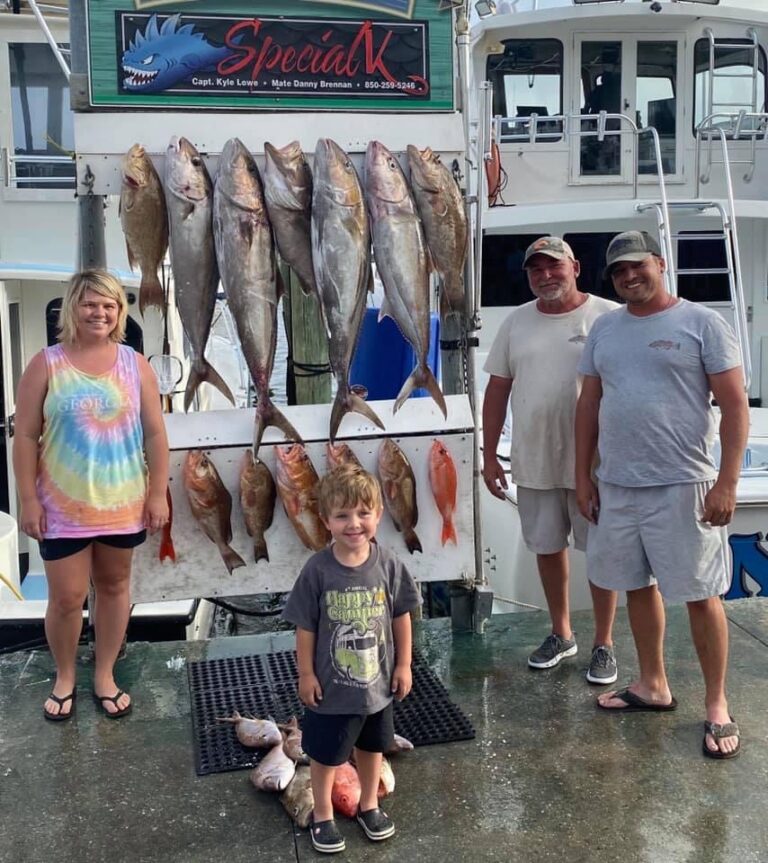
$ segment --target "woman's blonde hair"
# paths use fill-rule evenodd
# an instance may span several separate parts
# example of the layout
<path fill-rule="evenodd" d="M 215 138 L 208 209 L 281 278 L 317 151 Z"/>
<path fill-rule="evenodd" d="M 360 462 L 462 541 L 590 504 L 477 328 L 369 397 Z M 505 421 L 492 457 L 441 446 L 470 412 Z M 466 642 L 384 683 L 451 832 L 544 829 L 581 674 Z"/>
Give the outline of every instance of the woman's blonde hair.
<path fill-rule="evenodd" d="M 316 490 L 319 512 L 322 518 L 328 519 L 333 509 L 339 507 L 343 508 L 356 506 L 361 504 L 374 511 L 380 511 L 383 505 L 379 481 L 372 475 L 356 465 L 343 464 L 337 467 L 321 478 Z"/>
<path fill-rule="evenodd" d="M 126 297 L 122 286 L 116 278 L 105 270 L 97 269 L 90 269 L 74 274 L 71 278 L 59 314 L 58 328 L 60 341 L 69 344 L 74 344 L 77 340 L 77 310 L 86 292 L 90 291 L 113 300 L 118 303 L 118 315 L 117 324 L 109 336 L 111 341 L 120 342 L 124 341 L 128 310 Z"/>

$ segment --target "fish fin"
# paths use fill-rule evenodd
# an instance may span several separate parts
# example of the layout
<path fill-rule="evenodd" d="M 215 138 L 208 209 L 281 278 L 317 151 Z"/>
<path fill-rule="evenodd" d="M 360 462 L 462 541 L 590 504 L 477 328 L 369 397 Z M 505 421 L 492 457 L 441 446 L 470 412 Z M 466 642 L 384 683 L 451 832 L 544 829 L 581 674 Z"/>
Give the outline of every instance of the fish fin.
<path fill-rule="evenodd" d="M 245 562 L 237 552 L 229 546 L 226 545 L 219 549 L 222 557 L 230 575 L 235 568 L 246 566 Z"/>
<path fill-rule="evenodd" d="M 165 295 L 156 271 L 146 273 L 142 272 L 142 280 L 139 295 L 139 307 L 142 317 L 147 306 L 155 306 L 165 313 Z"/>
<path fill-rule="evenodd" d="M 254 431 L 254 442 L 253 447 L 254 455 L 257 455 L 263 434 L 267 427 L 271 426 L 280 429 L 288 440 L 304 444 L 301 436 L 295 428 L 276 406 L 267 397 L 259 402 L 256 412 Z"/>
<path fill-rule="evenodd" d="M 393 407 L 393 414 L 399 410 L 413 391 L 415 389 L 423 387 L 427 389 L 433 399 L 437 404 L 446 419 L 447 419 L 447 409 L 443 395 L 439 385 L 431 370 L 426 366 L 416 368 L 405 382 L 402 387 Z"/>
<path fill-rule="evenodd" d="M 159 552 L 159 559 L 162 563 L 165 559 L 170 559 L 174 564 L 176 561 L 176 556 L 175 549 L 170 532 L 167 536 L 163 536 Z"/>
<path fill-rule="evenodd" d="M 419 538 L 415 532 L 411 527 L 404 535 L 404 540 L 409 551 L 412 555 L 416 551 L 423 553 L 423 550 Z"/>
<path fill-rule="evenodd" d="M 254 542 L 254 559 L 257 564 L 261 560 L 265 560 L 269 562 L 269 556 L 266 542 L 263 536 Z"/>
<path fill-rule="evenodd" d="M 205 381 L 215 387 L 233 404 L 235 403 L 234 397 L 226 383 L 215 369 L 203 357 L 190 371 L 185 391 L 184 404 L 184 410 L 187 411 L 197 390 L 201 383 Z"/>
<path fill-rule="evenodd" d="M 375 425 L 384 430 L 385 426 L 376 414 L 363 399 L 350 391 L 348 385 L 340 386 L 333 405 L 330 426 L 330 441 L 334 441 L 340 424 L 344 416 L 350 412 L 358 413 L 364 416 Z"/>
<path fill-rule="evenodd" d="M 448 541 L 452 542 L 456 546 L 458 543 L 455 527 L 451 518 L 443 520 L 441 543 L 444 547 Z"/>
<path fill-rule="evenodd" d="M 395 320 L 394 316 L 391 309 L 391 305 L 385 295 L 380 308 L 378 318 L 378 322 L 381 322 L 385 317 L 389 317 Z"/>

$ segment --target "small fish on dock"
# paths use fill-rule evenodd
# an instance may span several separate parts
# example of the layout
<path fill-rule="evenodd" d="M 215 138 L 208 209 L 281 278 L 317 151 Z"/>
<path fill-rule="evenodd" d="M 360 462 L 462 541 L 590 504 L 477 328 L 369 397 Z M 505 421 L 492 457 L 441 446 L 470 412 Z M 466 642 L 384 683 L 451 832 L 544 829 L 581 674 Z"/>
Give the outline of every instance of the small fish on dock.
<path fill-rule="evenodd" d="M 413 750 L 415 746 L 407 739 L 398 734 L 394 734 L 393 744 L 387 752 L 386 754 L 390 755 Z"/>
<path fill-rule="evenodd" d="M 255 787 L 260 790 L 279 792 L 285 790 L 294 777 L 296 770 L 295 764 L 285 753 L 281 742 L 273 747 L 259 764 L 250 773 L 250 780 Z"/>
<path fill-rule="evenodd" d="M 207 537 L 216 544 L 229 573 L 246 563 L 229 544 L 232 538 L 231 519 L 232 500 L 229 492 L 224 485 L 213 463 L 201 450 L 191 449 L 187 454 L 183 469 L 183 480 L 193 516 Z"/>
<path fill-rule="evenodd" d="M 314 804 L 314 800 L 311 783 L 310 769 L 307 765 L 297 768 L 293 778 L 281 796 L 281 803 L 297 826 L 303 829 L 308 828 Z"/>
<path fill-rule="evenodd" d="M 230 717 L 217 717 L 217 721 L 235 725 L 235 731 L 238 741 L 244 746 L 263 749 L 271 748 L 282 743 L 283 737 L 276 723 L 270 719 L 260 719 L 241 715 L 236 709 Z"/>
<path fill-rule="evenodd" d="M 381 798 L 393 793 L 395 786 L 395 777 L 389 760 L 383 756 L 381 765 L 379 786 L 377 792 L 377 796 Z"/>
<path fill-rule="evenodd" d="M 278 726 L 285 735 L 283 743 L 283 748 L 285 752 L 292 760 L 298 764 L 309 764 L 309 759 L 302 747 L 302 732 L 298 724 L 297 718 L 294 715 L 289 722 Z"/>
<path fill-rule="evenodd" d="M 361 789 L 359 777 L 356 769 L 349 761 L 337 766 L 331 793 L 331 798 L 334 810 L 347 817 L 354 818 L 357 812 L 361 795 Z"/>

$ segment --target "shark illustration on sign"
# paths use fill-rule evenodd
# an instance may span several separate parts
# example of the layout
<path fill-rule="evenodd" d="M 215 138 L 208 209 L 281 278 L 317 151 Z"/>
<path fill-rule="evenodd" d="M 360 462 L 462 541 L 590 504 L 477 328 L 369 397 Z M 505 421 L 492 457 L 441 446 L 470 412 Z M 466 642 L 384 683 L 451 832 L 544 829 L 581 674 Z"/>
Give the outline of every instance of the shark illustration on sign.
<path fill-rule="evenodd" d="M 156 15 L 152 15 L 144 31 L 137 31 L 121 59 L 122 87 L 127 91 L 140 93 L 161 92 L 187 79 L 196 72 L 215 69 L 218 63 L 232 55 L 232 48 L 224 46 L 216 46 L 208 42 L 202 34 L 195 32 L 192 24 L 179 26 L 180 14 L 169 16 L 160 26 Z"/>

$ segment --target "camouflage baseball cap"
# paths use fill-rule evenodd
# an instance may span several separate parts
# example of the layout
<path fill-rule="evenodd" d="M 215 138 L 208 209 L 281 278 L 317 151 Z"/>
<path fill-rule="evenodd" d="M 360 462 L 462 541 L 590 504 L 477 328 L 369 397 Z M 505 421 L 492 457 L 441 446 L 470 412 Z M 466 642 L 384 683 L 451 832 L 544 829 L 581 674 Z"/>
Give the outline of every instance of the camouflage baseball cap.
<path fill-rule="evenodd" d="M 615 236 L 609 245 L 606 254 L 606 268 L 609 273 L 614 264 L 623 261 L 632 261 L 637 262 L 642 261 L 651 255 L 663 258 L 661 250 L 656 240 L 644 231 L 627 231 Z"/>
<path fill-rule="evenodd" d="M 526 251 L 523 266 L 524 268 L 527 264 L 528 260 L 534 255 L 539 254 L 543 254 L 558 260 L 564 260 L 568 258 L 575 260 L 574 254 L 569 244 L 559 237 L 553 236 L 546 236 L 537 240 L 528 247 Z"/>

